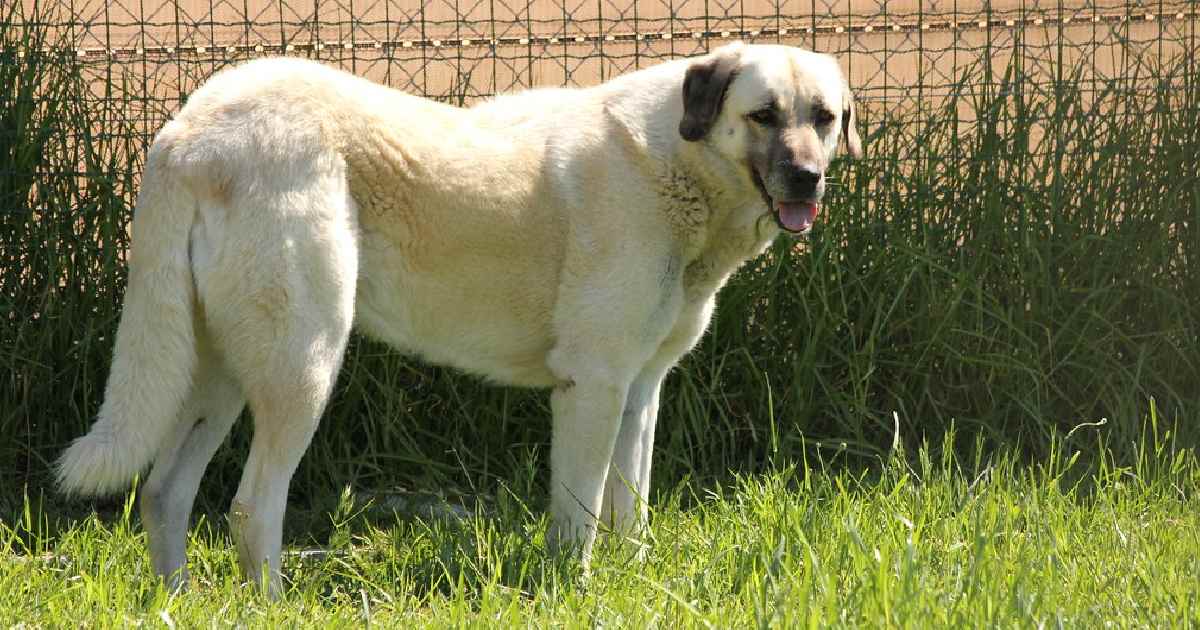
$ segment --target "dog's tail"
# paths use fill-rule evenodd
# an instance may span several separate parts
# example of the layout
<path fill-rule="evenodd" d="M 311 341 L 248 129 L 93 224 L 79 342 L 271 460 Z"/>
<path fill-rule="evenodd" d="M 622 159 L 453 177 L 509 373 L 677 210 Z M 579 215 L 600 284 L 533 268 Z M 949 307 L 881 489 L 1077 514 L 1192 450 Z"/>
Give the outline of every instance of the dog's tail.
<path fill-rule="evenodd" d="M 133 220 L 128 282 L 116 338 L 112 367 L 97 420 L 87 434 L 71 443 L 57 463 L 57 481 L 63 492 L 87 495 L 106 494 L 128 489 L 131 480 L 155 458 L 189 397 L 197 363 L 196 335 L 194 319 L 195 289 L 189 251 L 190 234 L 198 203 L 168 164 L 170 149 L 157 141 L 148 156 Z"/>

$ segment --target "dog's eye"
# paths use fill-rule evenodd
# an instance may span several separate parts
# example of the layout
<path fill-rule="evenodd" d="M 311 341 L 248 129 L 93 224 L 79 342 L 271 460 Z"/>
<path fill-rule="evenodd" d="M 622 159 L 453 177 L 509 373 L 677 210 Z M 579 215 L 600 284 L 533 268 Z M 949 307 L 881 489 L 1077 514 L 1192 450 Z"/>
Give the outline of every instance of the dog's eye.
<path fill-rule="evenodd" d="M 751 112 L 747 116 L 748 119 L 756 123 L 763 125 L 771 125 L 775 120 L 775 115 L 773 109 L 769 108 L 765 108 Z"/>
<path fill-rule="evenodd" d="M 833 122 L 835 118 L 835 114 L 831 111 L 822 107 L 814 110 L 814 119 L 816 124 L 822 126 L 827 125 Z"/>

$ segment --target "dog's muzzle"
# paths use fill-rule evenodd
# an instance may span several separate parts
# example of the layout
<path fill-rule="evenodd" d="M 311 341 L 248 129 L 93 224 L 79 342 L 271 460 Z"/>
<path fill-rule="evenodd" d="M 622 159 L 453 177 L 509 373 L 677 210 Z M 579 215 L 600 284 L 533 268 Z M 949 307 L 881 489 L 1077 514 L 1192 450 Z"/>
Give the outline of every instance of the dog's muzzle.
<path fill-rule="evenodd" d="M 778 227 L 787 234 L 794 236 L 801 236 L 807 234 L 811 230 L 820 209 L 819 203 L 816 199 L 804 200 L 777 201 L 768 192 L 764 182 L 757 169 L 751 168 L 754 182 Z"/>

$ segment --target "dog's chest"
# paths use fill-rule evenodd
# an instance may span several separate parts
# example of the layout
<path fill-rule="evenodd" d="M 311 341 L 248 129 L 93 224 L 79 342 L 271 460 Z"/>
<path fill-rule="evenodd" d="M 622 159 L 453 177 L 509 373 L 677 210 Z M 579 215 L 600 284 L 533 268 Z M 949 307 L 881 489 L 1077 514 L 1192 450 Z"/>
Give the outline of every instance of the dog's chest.
<path fill-rule="evenodd" d="M 661 211 L 672 233 L 682 259 L 686 261 L 696 258 L 706 239 L 708 224 L 712 215 L 710 203 L 695 184 L 695 180 L 679 169 L 665 166 L 658 177 L 658 188 Z"/>
<path fill-rule="evenodd" d="M 662 212 L 673 234 L 677 253 L 667 263 L 662 276 L 659 314 L 669 314 L 665 347 L 681 344 L 691 347 L 707 325 L 715 296 L 735 271 L 748 260 L 762 253 L 771 240 L 771 235 L 763 233 L 754 223 L 735 226 L 725 225 L 731 212 L 717 213 L 713 211 L 712 201 L 697 184 L 697 180 L 682 170 L 667 166 L 660 173 L 658 179 Z"/>
<path fill-rule="evenodd" d="M 733 233 L 722 237 L 702 250 L 696 258 L 688 263 L 683 272 L 681 280 L 685 302 L 699 302 L 707 299 L 718 292 L 733 274 L 746 262 L 762 253 L 770 242 L 769 239 L 758 238 L 752 234 Z"/>

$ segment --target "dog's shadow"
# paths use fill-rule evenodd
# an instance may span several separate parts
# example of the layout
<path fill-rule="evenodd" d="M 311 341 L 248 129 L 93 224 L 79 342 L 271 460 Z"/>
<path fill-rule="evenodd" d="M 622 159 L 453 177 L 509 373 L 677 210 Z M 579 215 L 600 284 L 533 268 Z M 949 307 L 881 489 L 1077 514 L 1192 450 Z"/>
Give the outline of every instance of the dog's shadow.
<path fill-rule="evenodd" d="M 347 488 L 335 499 L 316 502 L 310 509 L 288 514 L 283 570 L 286 588 L 322 598 L 338 598 L 348 593 L 388 600 L 399 594 L 422 601 L 432 596 L 477 600 L 488 589 L 500 589 L 530 599 L 580 583 L 582 569 L 572 550 L 552 551 L 546 544 L 548 517 L 540 510 L 530 507 L 529 501 L 503 487 L 492 497 L 396 490 L 381 492 L 355 492 Z"/>

